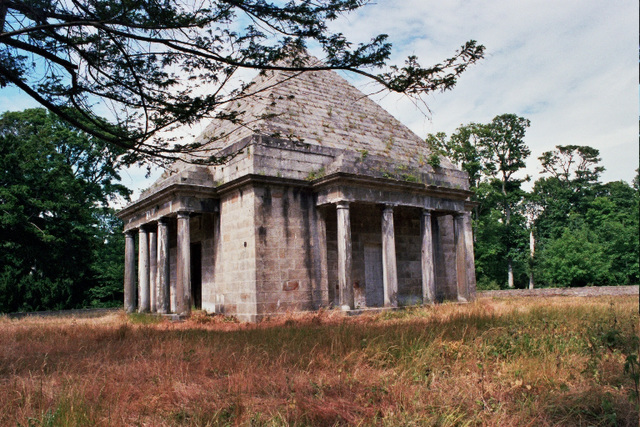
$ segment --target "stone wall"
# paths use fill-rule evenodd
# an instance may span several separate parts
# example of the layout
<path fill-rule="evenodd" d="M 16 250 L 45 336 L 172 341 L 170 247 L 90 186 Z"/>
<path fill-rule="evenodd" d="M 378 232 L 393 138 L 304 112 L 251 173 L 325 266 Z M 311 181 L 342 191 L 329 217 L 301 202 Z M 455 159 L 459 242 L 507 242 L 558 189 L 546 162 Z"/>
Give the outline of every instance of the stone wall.
<path fill-rule="evenodd" d="M 373 248 L 377 252 L 379 249 L 379 262 L 382 263 L 381 215 L 381 211 L 380 207 L 376 205 L 358 204 L 350 204 L 350 212 L 352 244 L 352 280 L 354 288 L 355 304 L 357 308 L 362 308 L 373 304 L 372 299 L 373 301 L 382 302 L 383 297 L 381 288 L 382 278 L 380 276 L 380 286 L 376 289 L 371 289 L 372 283 L 367 283 L 365 270 L 366 266 L 365 261 L 365 248 L 368 246 Z M 337 224 L 335 224 L 336 230 L 337 233 Z"/>
<path fill-rule="evenodd" d="M 267 184 L 254 186 L 255 202 L 255 219 L 256 251 L 257 309 L 258 317 L 265 313 L 280 313 L 316 309 L 328 303 L 324 254 L 322 238 L 322 219 L 316 211 L 313 195 L 307 190 L 296 187 Z"/>
<path fill-rule="evenodd" d="M 435 266 L 436 280 L 436 298 L 438 301 L 449 300 L 457 300 L 456 256 L 454 240 L 453 217 L 449 215 L 437 216 L 433 223 L 434 235 Z"/>
<path fill-rule="evenodd" d="M 222 196 L 220 200 L 220 227 L 219 240 L 214 236 L 217 226 L 213 220 L 211 224 L 213 231 L 211 237 L 212 241 L 203 246 L 203 257 L 206 252 L 214 254 L 213 272 L 207 276 L 213 276 L 215 284 L 213 289 L 207 289 L 203 282 L 203 309 L 214 312 L 221 312 L 238 317 L 241 321 L 256 321 L 256 258 L 255 231 L 253 223 L 255 200 L 254 192 L 249 186 L 242 189 L 233 190 Z"/>
<path fill-rule="evenodd" d="M 394 210 L 394 224 L 396 244 L 396 252 L 398 279 L 398 295 L 399 305 L 413 305 L 422 303 L 422 277 L 421 254 L 421 231 L 420 226 L 421 210 L 414 208 L 396 207 Z"/>

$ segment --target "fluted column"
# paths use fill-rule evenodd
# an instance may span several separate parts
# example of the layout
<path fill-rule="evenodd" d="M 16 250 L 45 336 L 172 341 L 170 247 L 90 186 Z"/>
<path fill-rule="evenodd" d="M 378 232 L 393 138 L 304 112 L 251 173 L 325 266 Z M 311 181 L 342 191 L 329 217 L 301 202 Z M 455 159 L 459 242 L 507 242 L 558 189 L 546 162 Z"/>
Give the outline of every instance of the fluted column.
<path fill-rule="evenodd" d="M 157 226 L 154 226 L 148 230 L 149 246 L 149 275 L 150 297 L 150 311 L 153 313 L 157 312 L 157 298 L 158 294 L 157 279 Z"/>
<path fill-rule="evenodd" d="M 189 223 L 190 217 L 188 212 L 178 212 L 177 221 L 177 263 L 176 300 L 176 313 L 185 316 L 189 315 L 191 310 L 191 273 L 190 250 L 190 232 Z"/>
<path fill-rule="evenodd" d="M 393 206 L 389 205 L 385 205 L 382 215 L 382 243 L 383 273 L 384 307 L 397 307 L 398 303 L 397 298 L 398 289 L 395 238 L 393 214 Z"/>
<path fill-rule="evenodd" d="M 337 236 L 338 258 L 339 303 L 343 310 L 349 310 L 354 308 L 354 293 L 351 281 L 352 248 L 351 235 L 349 202 L 338 202 L 336 207 L 337 209 Z"/>
<path fill-rule="evenodd" d="M 157 260 L 158 299 L 157 304 L 158 313 L 165 314 L 169 313 L 170 307 L 170 270 L 169 247 L 169 236 L 167 218 L 161 218 L 158 223 L 158 237 Z"/>
<path fill-rule="evenodd" d="M 421 251 L 422 289 L 423 304 L 431 303 L 435 303 L 436 290 L 434 260 L 434 248 L 433 241 L 432 218 L 431 213 L 428 209 L 423 209 L 421 219 L 421 242 L 422 240 Z"/>
<path fill-rule="evenodd" d="M 136 280 L 136 276 L 135 272 L 136 266 L 135 261 L 135 238 L 134 236 L 135 230 L 130 230 L 125 232 L 125 257 L 124 280 L 124 305 L 126 313 L 131 313 L 135 311 L 137 303 Z"/>

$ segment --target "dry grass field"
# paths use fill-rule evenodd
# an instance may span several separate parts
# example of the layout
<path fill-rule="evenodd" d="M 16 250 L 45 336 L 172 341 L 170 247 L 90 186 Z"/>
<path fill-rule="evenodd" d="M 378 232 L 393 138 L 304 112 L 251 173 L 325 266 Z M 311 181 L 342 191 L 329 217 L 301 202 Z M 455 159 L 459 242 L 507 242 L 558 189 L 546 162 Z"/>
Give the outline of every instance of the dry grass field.
<path fill-rule="evenodd" d="M 173 323 L 150 316 L 115 314 L 93 319 L 69 318 L 27 318 L 16 320 L 0 317 L 0 425 L 41 426 L 125 426 L 294 425 L 298 426 L 367 425 L 481 425 L 514 426 L 577 425 L 638 425 L 637 377 L 638 331 L 638 296 L 579 298 L 572 297 L 493 299 L 483 298 L 469 305 L 449 304 L 353 317 L 331 312 L 287 316 L 252 325 L 235 323 L 230 319 L 198 313 L 186 322 Z"/>

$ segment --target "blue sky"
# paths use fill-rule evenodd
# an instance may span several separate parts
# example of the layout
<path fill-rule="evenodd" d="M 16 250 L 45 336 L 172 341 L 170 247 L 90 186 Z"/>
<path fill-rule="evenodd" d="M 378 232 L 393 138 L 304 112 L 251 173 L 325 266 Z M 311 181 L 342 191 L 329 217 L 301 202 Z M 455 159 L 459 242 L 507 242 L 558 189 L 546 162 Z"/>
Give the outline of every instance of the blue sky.
<path fill-rule="evenodd" d="M 422 137 L 440 131 L 451 133 L 459 126 L 471 122 L 485 123 L 502 113 L 514 113 L 532 120 L 525 140 L 532 152 L 525 172 L 536 177 L 540 169 L 537 157 L 559 144 L 589 145 L 600 150 L 604 172 L 602 181 L 625 180 L 631 182 L 638 164 L 638 2 L 623 0 L 566 0 L 560 1 L 526 0 L 511 1 L 501 0 L 380 0 L 332 24 L 332 30 L 344 32 L 353 42 L 364 42 L 378 33 L 387 33 L 394 46 L 393 62 L 401 63 L 407 55 L 416 54 L 423 65 L 430 65 L 448 57 L 467 40 L 474 39 L 486 46 L 486 58 L 466 72 L 452 91 L 433 94 L 427 100 L 432 114 L 425 117 L 408 99 L 392 95 L 374 97 L 380 104 Z M 0 93 L 0 111 L 24 109 L 36 105 L 17 90 L 5 88 Z M 144 171 L 134 170 L 124 172 L 125 185 L 145 188 L 151 184 L 143 179 Z M 352 81 L 367 93 L 375 89 L 359 80 Z"/>

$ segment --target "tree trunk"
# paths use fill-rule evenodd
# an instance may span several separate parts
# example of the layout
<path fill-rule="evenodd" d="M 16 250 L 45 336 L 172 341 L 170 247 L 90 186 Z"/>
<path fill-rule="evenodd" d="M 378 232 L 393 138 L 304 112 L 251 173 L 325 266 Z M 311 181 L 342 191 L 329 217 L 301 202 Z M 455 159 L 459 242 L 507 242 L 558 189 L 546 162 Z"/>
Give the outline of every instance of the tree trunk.
<path fill-rule="evenodd" d="M 531 227 L 530 232 L 530 256 L 529 265 L 530 269 L 529 274 L 529 289 L 534 289 L 534 276 L 533 269 L 535 250 L 535 239 L 533 231 L 533 227 Z"/>
<path fill-rule="evenodd" d="M 506 187 L 506 183 L 503 178 L 502 187 L 502 192 L 505 199 L 504 201 L 505 213 L 505 225 L 508 232 L 510 228 L 510 217 L 511 215 L 509 203 L 507 201 Z M 515 287 L 514 282 L 512 260 L 510 256 L 508 258 L 508 287 L 511 289 Z M 507 241 L 507 252 L 509 252 L 510 246 Z"/>
<path fill-rule="evenodd" d="M 515 288 L 514 283 L 513 272 L 512 261 L 509 257 L 508 262 L 508 287 L 511 288 Z"/>

